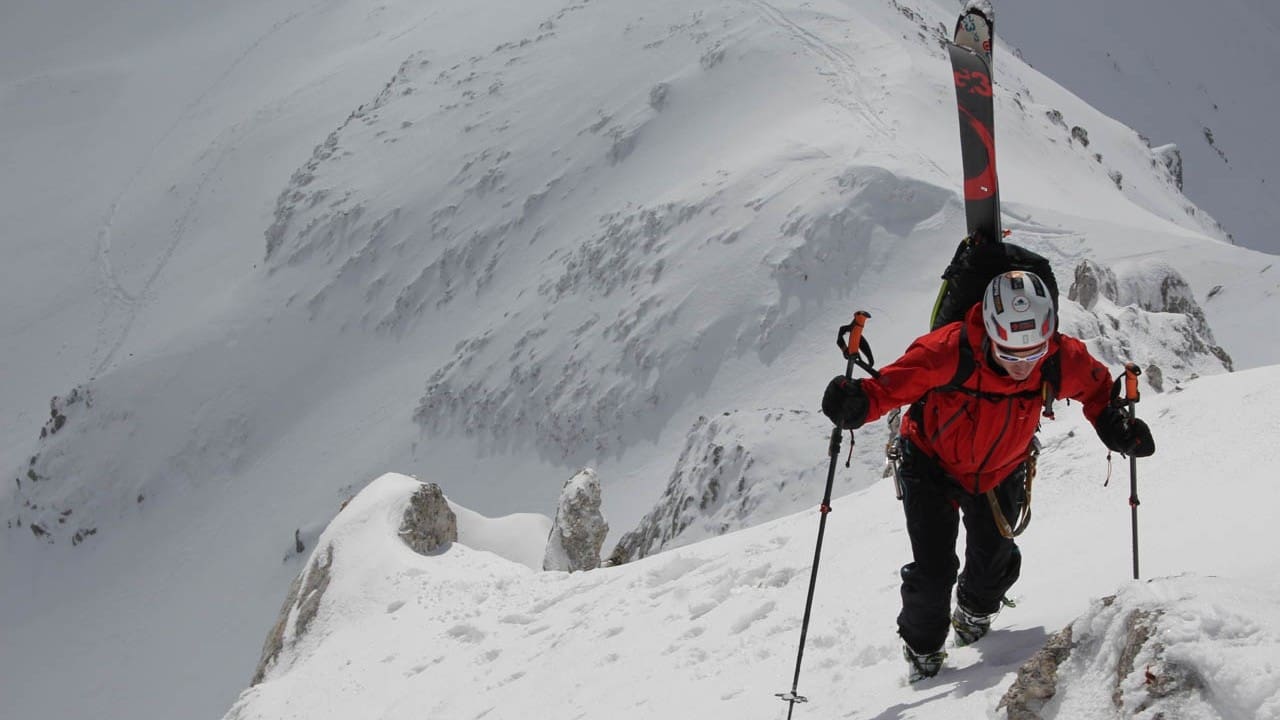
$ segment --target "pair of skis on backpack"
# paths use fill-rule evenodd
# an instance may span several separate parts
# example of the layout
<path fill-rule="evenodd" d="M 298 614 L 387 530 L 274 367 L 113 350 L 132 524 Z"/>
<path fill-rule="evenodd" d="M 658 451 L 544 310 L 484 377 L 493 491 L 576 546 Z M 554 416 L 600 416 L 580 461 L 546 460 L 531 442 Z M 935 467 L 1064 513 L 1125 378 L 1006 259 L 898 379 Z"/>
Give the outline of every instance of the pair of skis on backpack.
<path fill-rule="evenodd" d="M 963 193 L 967 231 L 943 277 L 943 283 L 930 320 L 930 330 L 961 319 L 969 308 L 981 299 L 982 292 L 990 278 L 1009 269 L 1006 257 L 1007 248 L 1001 224 L 998 175 L 996 169 L 993 84 L 991 66 L 993 35 L 992 9 L 988 0 L 970 0 L 956 22 L 953 42 L 948 47 L 956 94 L 963 173 Z M 1032 272 L 1049 266 L 1045 261 Z"/>
<path fill-rule="evenodd" d="M 993 38 L 993 10 L 989 0 L 969 0 L 956 23 L 953 42 L 948 46 L 956 94 L 964 181 L 963 188 L 967 232 L 943 275 L 943 281 L 930 321 L 931 330 L 962 319 L 967 310 L 981 300 L 982 293 L 992 277 L 1010 270 L 1025 270 L 1037 274 L 1049 287 L 1056 311 L 1058 300 L 1058 286 L 1048 260 L 1032 251 L 1004 241 L 1005 233 L 1002 227 L 995 147 L 994 100 L 991 58 Z"/>

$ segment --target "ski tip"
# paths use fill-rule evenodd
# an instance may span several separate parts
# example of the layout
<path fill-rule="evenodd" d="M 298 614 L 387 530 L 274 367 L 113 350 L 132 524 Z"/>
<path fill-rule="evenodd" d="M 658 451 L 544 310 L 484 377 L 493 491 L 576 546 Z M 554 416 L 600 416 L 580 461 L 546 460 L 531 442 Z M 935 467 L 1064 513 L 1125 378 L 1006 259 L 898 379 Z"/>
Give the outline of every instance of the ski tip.
<path fill-rule="evenodd" d="M 982 15 L 986 19 L 989 25 L 994 19 L 994 7 L 991 0 L 967 0 L 962 10 L 961 15 L 963 15 L 975 12 Z"/>
<path fill-rule="evenodd" d="M 953 38 L 954 44 L 970 49 L 981 54 L 990 62 L 993 44 L 993 13 L 989 0 L 969 0 L 956 22 Z"/>

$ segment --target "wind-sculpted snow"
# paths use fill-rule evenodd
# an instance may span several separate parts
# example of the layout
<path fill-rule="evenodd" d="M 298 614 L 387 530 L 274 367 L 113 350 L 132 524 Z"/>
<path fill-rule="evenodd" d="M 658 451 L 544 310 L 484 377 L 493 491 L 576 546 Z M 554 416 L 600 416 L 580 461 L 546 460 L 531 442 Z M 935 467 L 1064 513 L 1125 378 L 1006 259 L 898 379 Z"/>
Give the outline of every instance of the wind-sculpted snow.
<path fill-rule="evenodd" d="M 462 432 L 499 448 L 531 445 L 557 463 L 619 453 L 635 438 L 653 438 L 675 406 L 706 391 L 724 360 L 749 354 L 771 362 L 826 302 L 885 266 L 894 238 L 904 238 L 955 200 L 953 192 L 875 167 L 848 167 L 823 154 L 807 153 L 775 171 L 777 149 L 756 158 L 729 158 L 709 167 L 662 145 L 723 143 L 724 127 L 699 122 L 676 137 L 669 115 L 685 115 L 697 95 L 713 94 L 759 61 L 734 53 L 749 34 L 776 33 L 798 38 L 826 65 L 861 98 L 883 81 L 819 35 L 800 28 L 769 4 L 695 12 L 683 24 L 657 23 L 639 16 L 622 31 L 619 63 L 635 57 L 630 89 L 597 88 L 601 104 L 564 109 L 550 133 L 533 139 L 513 130 L 512 117 L 528 126 L 551 114 L 534 90 L 546 82 L 529 67 L 555 65 L 565 82 L 596 80 L 562 56 L 564 43 L 593 12 L 584 2 L 547 19 L 536 34 L 497 44 L 490 53 L 446 66 L 424 51 L 407 58 L 381 92 L 328 136 L 281 194 L 267 238 L 267 259 L 274 276 L 314 319 L 401 337 L 436 336 L 436 326 L 450 326 L 454 353 L 429 370 L 414 419 L 431 434 Z M 868 133 L 885 133 L 885 125 L 852 96 L 842 99 Z M 474 141 L 462 146 L 434 128 L 453 125 Z M 645 189 L 615 191 L 629 181 Z"/>
<path fill-rule="evenodd" d="M 853 123 L 869 136 L 894 135 L 873 102 L 901 68 L 872 52 L 861 58 L 772 5 L 760 1 L 742 9 L 699 10 L 680 23 L 657 23 L 638 15 L 621 33 L 615 62 L 636 61 L 627 88 L 594 88 L 598 101 L 555 113 L 538 99 L 546 77 L 529 68 L 554 68 L 561 82 L 596 82 L 581 63 L 566 62 L 565 47 L 598 10 L 585 3 L 568 5 L 526 36 L 509 39 L 462 62 L 439 62 L 425 49 L 406 58 L 382 90 L 327 137 L 280 195 L 267 239 L 267 261 L 279 283 L 299 277 L 292 301 L 304 304 L 312 318 L 397 337 L 435 337 L 447 326 L 453 352 L 428 367 L 413 419 L 430 435 L 462 433 L 498 451 L 531 446 L 548 461 L 576 464 L 620 453 L 637 440 L 655 437 L 677 405 L 707 392 L 726 360 L 748 354 L 772 362 L 831 298 L 858 286 L 868 293 L 892 260 L 891 241 L 919 235 L 955 198 L 954 192 L 874 166 L 844 166 L 822 153 L 806 152 L 778 170 L 775 157 L 723 158 L 735 171 L 693 163 L 670 153 L 722 142 L 723 127 L 696 124 L 677 138 L 670 127 L 698 95 L 713 95 L 752 62 L 735 51 L 751 33 L 776 34 L 796 42 L 819 67 Z M 920 25 L 922 14 L 898 5 L 897 21 Z M 878 30 L 864 27 L 858 39 L 869 44 L 886 42 Z M 460 127 L 465 144 L 436 128 Z M 535 138 L 515 129 L 537 126 L 548 131 Z"/>
<path fill-rule="evenodd" d="M 504 325 L 490 328 L 458 344 L 453 358 L 433 374 L 414 418 L 432 431 L 459 431 L 500 443 L 531 434 L 540 450 L 559 457 L 614 453 L 626 446 L 632 433 L 652 434 L 652 422 L 679 401 L 702 393 L 726 359 L 751 354 L 768 362 L 783 351 L 827 299 L 877 273 L 888 261 L 894 243 L 947 207 L 952 198 L 942 190 L 873 168 L 854 168 L 822 183 L 835 199 L 815 212 L 796 205 L 778 219 L 780 202 L 763 201 L 749 208 L 730 208 L 725 197 L 744 192 L 734 187 L 691 204 L 669 204 L 601 217 L 599 230 L 569 252 L 553 251 L 549 266 L 558 270 L 536 289 L 555 312 L 532 316 L 518 310 Z M 713 267 L 735 282 L 705 282 Z M 567 335 L 570 342 L 546 342 Z"/>

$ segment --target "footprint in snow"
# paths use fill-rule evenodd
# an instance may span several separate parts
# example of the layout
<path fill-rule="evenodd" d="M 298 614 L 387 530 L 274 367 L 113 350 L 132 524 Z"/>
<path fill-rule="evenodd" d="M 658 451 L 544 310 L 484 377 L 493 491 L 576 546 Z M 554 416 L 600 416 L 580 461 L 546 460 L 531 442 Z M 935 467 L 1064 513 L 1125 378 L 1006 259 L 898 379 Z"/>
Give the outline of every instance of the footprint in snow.
<path fill-rule="evenodd" d="M 734 634 L 739 634 L 751 627 L 755 623 L 767 617 L 776 608 L 776 602 L 770 601 L 763 604 L 753 611 L 735 621 L 729 631 Z"/>
<path fill-rule="evenodd" d="M 705 601 L 690 605 L 689 610 L 689 620 L 697 620 L 712 610 L 718 607 L 719 603 L 715 601 Z"/>
<path fill-rule="evenodd" d="M 448 630 L 446 634 L 450 637 L 464 642 L 473 643 L 482 641 L 487 636 L 484 632 L 475 626 L 468 624 L 459 624 Z"/>

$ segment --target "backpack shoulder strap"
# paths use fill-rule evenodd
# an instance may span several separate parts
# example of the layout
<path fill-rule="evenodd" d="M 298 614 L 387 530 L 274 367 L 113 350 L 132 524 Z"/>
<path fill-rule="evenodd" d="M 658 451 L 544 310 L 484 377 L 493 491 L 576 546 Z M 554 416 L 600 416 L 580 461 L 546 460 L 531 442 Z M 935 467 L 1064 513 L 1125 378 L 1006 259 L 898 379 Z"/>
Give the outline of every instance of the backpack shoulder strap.
<path fill-rule="evenodd" d="M 972 374 L 976 368 L 976 363 L 972 348 L 969 343 L 967 322 L 962 321 L 959 333 L 959 358 L 956 370 L 951 380 L 943 388 L 959 388 Z"/>
<path fill-rule="evenodd" d="M 1059 352 L 1055 351 L 1045 361 L 1041 368 L 1042 386 L 1042 398 L 1044 409 L 1042 414 L 1045 418 L 1055 419 L 1053 404 L 1057 392 L 1061 385 L 1061 368 Z"/>
<path fill-rule="evenodd" d="M 936 391 L 958 390 L 963 392 L 961 386 L 972 374 L 976 368 L 973 352 L 968 340 L 967 323 L 960 320 L 958 359 L 957 367 L 951 379 L 943 385 L 930 389 L 924 396 L 909 406 L 908 413 L 916 423 L 923 424 L 923 406 L 926 398 Z"/>

